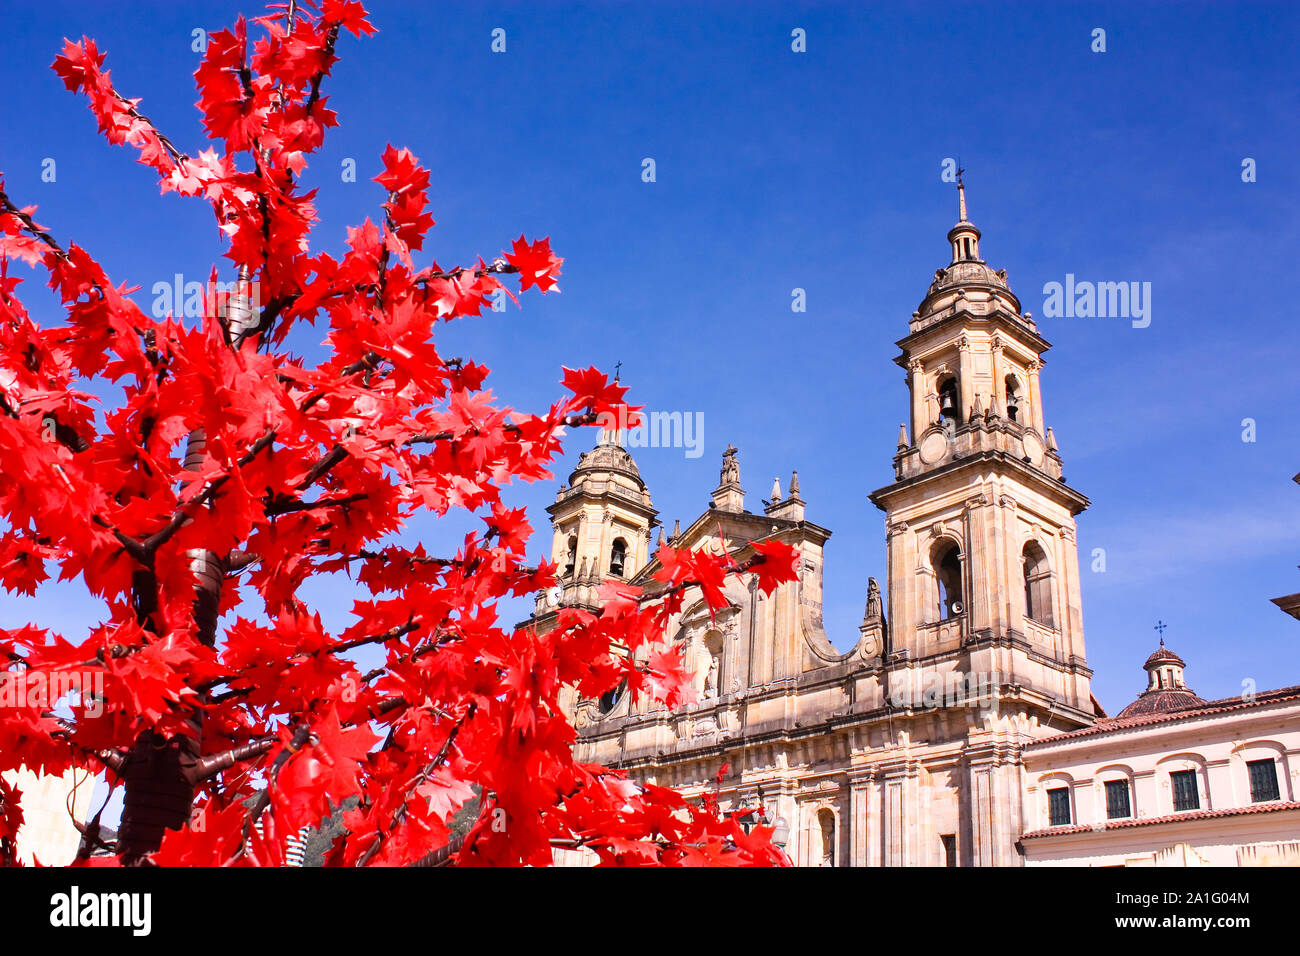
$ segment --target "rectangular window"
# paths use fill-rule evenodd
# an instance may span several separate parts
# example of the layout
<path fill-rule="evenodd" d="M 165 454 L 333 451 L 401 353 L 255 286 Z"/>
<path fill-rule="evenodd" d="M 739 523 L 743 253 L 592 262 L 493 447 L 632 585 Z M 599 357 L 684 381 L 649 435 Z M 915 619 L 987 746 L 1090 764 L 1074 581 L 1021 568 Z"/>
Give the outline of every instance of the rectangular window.
<path fill-rule="evenodd" d="M 1199 797 L 1196 770 L 1173 772 L 1170 775 L 1173 794 L 1174 811 L 1182 811 L 1199 809 Z"/>
<path fill-rule="evenodd" d="M 943 866 L 950 867 L 957 867 L 957 854 L 956 839 L 954 834 L 943 834 L 940 838 L 943 846 L 945 862 Z"/>
<path fill-rule="evenodd" d="M 1129 818 L 1131 814 L 1129 786 L 1127 780 L 1117 780 L 1105 782 L 1107 817 L 1111 819 Z"/>
<path fill-rule="evenodd" d="M 1249 776 L 1252 802 L 1257 803 L 1278 800 L 1280 796 L 1275 761 L 1270 758 L 1265 760 L 1249 761 L 1247 765 Z"/>
<path fill-rule="evenodd" d="M 1051 826 L 1069 825 L 1071 821 L 1069 788 L 1056 788 L 1047 791 L 1049 803 L 1049 820 Z"/>

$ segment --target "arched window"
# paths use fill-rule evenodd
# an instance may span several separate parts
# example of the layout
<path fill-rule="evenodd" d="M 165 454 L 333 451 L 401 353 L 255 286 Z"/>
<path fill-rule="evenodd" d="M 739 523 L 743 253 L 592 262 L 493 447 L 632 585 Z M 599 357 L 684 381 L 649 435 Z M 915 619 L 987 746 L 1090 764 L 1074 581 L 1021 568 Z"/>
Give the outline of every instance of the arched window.
<path fill-rule="evenodd" d="M 617 706 L 626 690 L 626 681 L 618 686 L 602 695 L 599 700 L 598 704 L 599 710 L 602 715 L 608 714 Z"/>
<path fill-rule="evenodd" d="M 1008 375 L 1005 380 L 1007 416 L 1011 421 L 1016 422 L 1020 421 L 1024 403 L 1023 399 L 1020 393 L 1020 384 L 1014 375 Z"/>
<path fill-rule="evenodd" d="M 829 867 L 835 866 L 835 820 L 833 812 L 828 809 L 823 809 L 818 812 L 817 817 L 821 848 L 821 855 L 820 866 Z"/>
<path fill-rule="evenodd" d="M 938 392 L 940 403 L 940 419 L 945 429 L 951 434 L 961 420 L 959 401 L 958 385 L 955 377 L 948 377 L 940 384 Z"/>
<path fill-rule="evenodd" d="M 1052 599 L 1051 572 L 1044 550 L 1037 542 L 1031 541 L 1026 544 L 1023 551 L 1023 559 L 1026 615 L 1029 619 L 1050 627 L 1055 627 Z"/>
<path fill-rule="evenodd" d="M 944 620 L 956 617 L 964 611 L 964 597 L 962 581 L 962 571 L 959 548 L 954 542 L 946 541 L 938 544 L 932 553 L 932 567 L 937 581 L 940 619 Z"/>
<path fill-rule="evenodd" d="M 624 573 L 627 546 L 624 539 L 619 538 L 614 541 L 611 551 L 610 566 L 610 575 L 617 577 L 622 577 Z"/>
<path fill-rule="evenodd" d="M 563 576 L 567 578 L 572 577 L 575 569 L 577 539 L 576 535 L 570 535 L 567 541 L 567 546 Z"/>

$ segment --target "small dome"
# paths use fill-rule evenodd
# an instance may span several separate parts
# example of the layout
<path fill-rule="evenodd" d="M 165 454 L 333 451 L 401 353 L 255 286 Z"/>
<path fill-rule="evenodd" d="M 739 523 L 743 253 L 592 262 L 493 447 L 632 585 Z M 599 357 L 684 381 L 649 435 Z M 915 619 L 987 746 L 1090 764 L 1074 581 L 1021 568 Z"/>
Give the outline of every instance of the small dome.
<path fill-rule="evenodd" d="M 1185 666 L 1185 662 L 1173 651 L 1163 645 L 1150 655 L 1143 666 L 1148 669 L 1155 665 L 1162 663 L 1171 663 L 1181 667 Z"/>

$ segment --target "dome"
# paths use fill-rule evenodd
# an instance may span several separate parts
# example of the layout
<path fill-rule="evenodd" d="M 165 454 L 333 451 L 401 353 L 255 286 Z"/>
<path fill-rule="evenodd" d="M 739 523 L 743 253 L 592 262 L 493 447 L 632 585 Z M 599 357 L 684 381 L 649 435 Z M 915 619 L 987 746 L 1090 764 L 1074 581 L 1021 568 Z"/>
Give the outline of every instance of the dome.
<path fill-rule="evenodd" d="M 580 484 L 584 477 L 596 472 L 610 472 L 623 475 L 631 479 L 639 489 L 644 490 L 645 486 L 635 460 L 621 445 L 605 436 L 594 448 L 580 455 L 577 465 L 569 477 L 569 486 Z"/>
<path fill-rule="evenodd" d="M 929 289 L 927 295 L 955 286 L 966 286 L 971 285 L 992 287 L 1003 291 L 1010 292 L 1005 270 L 994 271 L 984 262 L 969 260 L 963 260 L 952 263 L 947 267 L 936 272 L 936 276 Z"/>
<path fill-rule="evenodd" d="M 1205 701 L 1184 685 L 1183 673 L 1185 663 L 1181 657 L 1164 645 L 1162 637 L 1160 645 L 1147 659 L 1143 666 L 1148 676 L 1148 688 L 1118 714 L 1118 718 L 1170 713 L 1188 710 L 1204 705 Z"/>
<path fill-rule="evenodd" d="M 1186 688 L 1181 689 L 1167 689 L 1145 692 L 1116 715 L 1119 718 L 1168 713 L 1193 709 L 1207 702 Z"/>

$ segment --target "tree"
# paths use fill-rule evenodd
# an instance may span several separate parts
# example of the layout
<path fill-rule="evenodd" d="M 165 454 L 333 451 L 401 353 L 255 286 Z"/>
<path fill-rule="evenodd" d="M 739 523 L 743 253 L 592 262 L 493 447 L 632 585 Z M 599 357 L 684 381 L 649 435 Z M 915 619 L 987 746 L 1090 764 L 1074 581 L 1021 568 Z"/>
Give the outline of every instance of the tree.
<path fill-rule="evenodd" d="M 111 858 L 125 865 L 281 864 L 286 838 L 352 800 L 329 864 L 412 864 L 441 849 L 459 864 L 548 864 L 554 846 L 592 848 L 606 864 L 769 864 L 781 861 L 765 827 L 747 834 L 734 817 L 573 757 L 574 730 L 558 701 L 562 687 L 592 698 L 622 684 L 674 707 L 687 697 L 681 658 L 661 638 L 691 586 L 720 608 L 724 576 L 756 570 L 765 590 L 794 577 L 795 551 L 777 544 L 740 562 L 728 554 L 660 551 L 665 571 L 651 592 L 611 581 L 600 614 L 565 609 L 550 633 L 499 626 L 496 602 L 550 587 L 556 567 L 524 563 L 530 528 L 522 510 L 505 507 L 501 485 L 547 478 L 566 429 L 637 418 L 621 387 L 594 368 L 563 371 L 564 396 L 539 415 L 494 404 L 482 365 L 438 353 L 436 324 L 473 315 L 517 277 L 520 290 L 553 291 L 562 263 L 545 240 L 516 239 L 502 256 L 465 267 L 416 266 L 433 220 L 427 209 L 428 172 L 408 150 L 389 147 L 382 156 L 380 220 L 349 229 L 341 258 L 311 250 L 314 193 L 301 187 L 308 160 L 337 121 L 322 92 L 344 30 L 358 38 L 375 31 L 355 0 L 325 0 L 318 11 L 298 1 L 212 36 L 195 76 L 209 148 L 186 155 L 114 87 L 94 41 L 68 42 L 52 66 L 70 90 L 84 94 L 108 142 L 133 146 L 167 191 L 210 202 L 224 239 L 230 288 L 212 290 L 199 323 L 147 316 L 83 247 L 62 243 L 0 190 L 0 507 L 7 527 L 0 548 L 0 585 L 29 595 L 52 574 L 80 581 L 104 603 L 104 617 L 80 635 L 53 634 L 35 624 L 0 633 L 1 687 L 22 700 L 0 710 L 0 767 L 90 768 L 124 787 L 124 811 Z M 349 571 L 369 592 L 343 631 L 333 634 L 297 593 L 311 575 Z M 452 556 L 401 541 L 402 527 L 422 508 L 440 517 L 461 509 L 484 520 Z M 67 314 L 64 325 L 38 325 L 18 299 L 11 264 L 44 269 Z M 282 350 L 290 328 L 324 322 L 324 359 L 313 367 Z M 12 863 L 12 836 L 21 819 L 21 794 L 0 782 L 0 853 Z M 449 820 L 471 800 L 479 810 L 463 838 L 450 839 Z M 348 653 L 366 645 L 383 650 L 384 664 L 363 673 Z M 86 389 L 89 382 L 118 388 L 122 401 L 104 408 Z M 97 817 L 87 826 L 82 855 L 104 848 Z M 236 578 L 257 593 L 256 607 L 241 607 Z"/>

